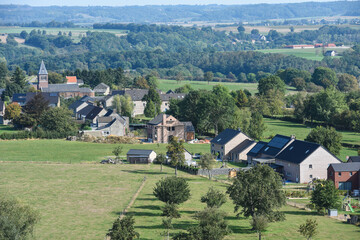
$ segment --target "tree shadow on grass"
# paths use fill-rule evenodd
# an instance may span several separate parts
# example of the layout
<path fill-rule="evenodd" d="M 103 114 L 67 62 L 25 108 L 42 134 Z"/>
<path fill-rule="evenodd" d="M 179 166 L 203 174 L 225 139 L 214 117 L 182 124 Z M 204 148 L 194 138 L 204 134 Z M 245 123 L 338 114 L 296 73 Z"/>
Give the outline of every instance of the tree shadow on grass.
<path fill-rule="evenodd" d="M 194 214 L 198 211 L 180 211 L 180 214 Z"/>
<path fill-rule="evenodd" d="M 304 211 L 283 211 L 284 214 L 295 215 L 311 216 L 322 216 L 320 215 L 319 214 L 315 212 L 311 212 L 303 210 Z"/>
<path fill-rule="evenodd" d="M 158 230 L 164 229 L 164 226 L 162 225 L 152 225 L 150 226 L 135 226 L 135 228 L 150 229 L 160 229 Z"/>
<path fill-rule="evenodd" d="M 159 213 L 149 212 L 128 212 L 125 214 L 130 215 L 135 217 L 140 216 L 146 216 L 157 217 L 161 216 L 161 215 L 160 211 Z"/>
<path fill-rule="evenodd" d="M 153 198 L 136 198 L 137 202 L 138 200 L 145 201 L 156 201 L 159 199 Z M 153 194 L 148 194 L 151 195 Z"/>
<path fill-rule="evenodd" d="M 137 174 L 152 175 L 163 175 L 168 173 L 165 172 L 155 171 L 139 170 L 121 170 L 124 172 Z"/>
<path fill-rule="evenodd" d="M 229 225 L 229 227 L 232 231 L 233 233 L 240 234 L 250 234 L 255 232 L 251 229 L 250 225 L 249 223 L 249 227 L 245 227 L 234 225 Z"/>
<path fill-rule="evenodd" d="M 157 210 L 161 210 L 160 207 L 161 206 L 151 205 L 144 205 L 140 206 L 133 207 L 136 208 L 142 209 Z"/>

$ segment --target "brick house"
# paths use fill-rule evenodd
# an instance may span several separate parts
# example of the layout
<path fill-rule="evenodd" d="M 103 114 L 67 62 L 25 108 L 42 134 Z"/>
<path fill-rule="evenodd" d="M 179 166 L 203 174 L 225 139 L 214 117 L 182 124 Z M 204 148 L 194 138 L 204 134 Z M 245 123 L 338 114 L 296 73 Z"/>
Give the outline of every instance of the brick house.
<path fill-rule="evenodd" d="M 295 182 L 302 183 L 307 183 L 313 180 L 314 178 L 319 179 L 327 179 L 327 169 L 330 164 L 338 163 L 342 162 L 339 159 L 322 146 L 318 144 L 299 140 L 294 140 L 281 152 L 275 157 L 275 164 L 283 167 L 283 175 L 285 179 Z"/>
<path fill-rule="evenodd" d="M 342 163 L 330 164 L 330 165 L 327 169 L 327 178 L 328 180 L 332 180 L 337 188 L 341 190 L 349 190 L 351 191 L 355 189 L 360 189 L 360 162 L 349 162 L 347 163 Z"/>
<path fill-rule="evenodd" d="M 252 139 L 242 132 L 237 130 L 230 129 L 226 129 L 223 131 L 210 141 L 211 145 L 211 154 L 217 155 L 218 159 L 231 161 L 235 161 L 246 160 L 246 154 L 252 147 L 255 143 Z"/>
<path fill-rule="evenodd" d="M 174 117 L 163 113 L 156 116 L 155 118 L 148 122 L 146 127 L 147 131 L 147 138 L 155 143 L 168 143 L 170 137 L 174 136 L 181 140 L 190 141 L 194 139 L 194 129 L 192 126 L 191 122 L 181 122 Z"/>

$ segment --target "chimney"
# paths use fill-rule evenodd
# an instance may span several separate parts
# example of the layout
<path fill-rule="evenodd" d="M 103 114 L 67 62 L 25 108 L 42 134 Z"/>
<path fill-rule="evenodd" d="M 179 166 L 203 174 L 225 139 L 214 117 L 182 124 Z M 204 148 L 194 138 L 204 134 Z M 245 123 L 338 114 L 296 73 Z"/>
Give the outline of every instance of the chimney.
<path fill-rule="evenodd" d="M 296 139 L 296 137 L 294 133 L 292 136 L 291 134 L 291 139 Z"/>
<path fill-rule="evenodd" d="M 162 124 L 165 125 L 166 121 L 166 114 L 162 114 Z"/>

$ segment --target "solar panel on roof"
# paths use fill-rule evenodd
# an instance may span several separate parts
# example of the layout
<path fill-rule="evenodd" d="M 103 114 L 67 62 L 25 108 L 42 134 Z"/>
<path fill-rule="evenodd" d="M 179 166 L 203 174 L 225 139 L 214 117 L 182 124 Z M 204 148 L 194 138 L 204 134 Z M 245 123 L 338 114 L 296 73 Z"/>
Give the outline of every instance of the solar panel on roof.
<path fill-rule="evenodd" d="M 256 153 L 265 145 L 263 144 L 256 144 L 250 151 L 251 152 Z"/>
<path fill-rule="evenodd" d="M 276 137 L 272 139 L 268 144 L 268 146 L 277 148 L 281 148 L 280 149 L 286 145 L 286 143 L 290 140 L 286 138 Z"/>

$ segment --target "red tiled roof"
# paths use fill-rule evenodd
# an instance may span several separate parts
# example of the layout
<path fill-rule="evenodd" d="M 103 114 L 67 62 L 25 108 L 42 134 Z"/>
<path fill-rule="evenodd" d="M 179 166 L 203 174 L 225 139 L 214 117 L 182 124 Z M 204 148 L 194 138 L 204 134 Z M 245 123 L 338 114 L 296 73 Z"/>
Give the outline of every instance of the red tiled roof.
<path fill-rule="evenodd" d="M 77 83 L 77 79 L 76 76 L 66 76 L 67 82 L 68 83 Z"/>

